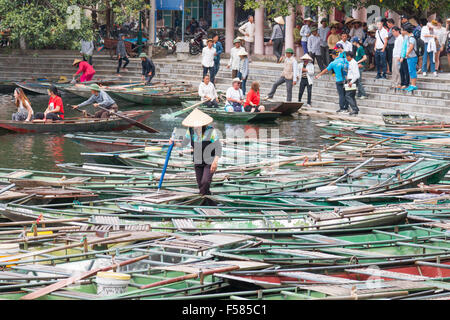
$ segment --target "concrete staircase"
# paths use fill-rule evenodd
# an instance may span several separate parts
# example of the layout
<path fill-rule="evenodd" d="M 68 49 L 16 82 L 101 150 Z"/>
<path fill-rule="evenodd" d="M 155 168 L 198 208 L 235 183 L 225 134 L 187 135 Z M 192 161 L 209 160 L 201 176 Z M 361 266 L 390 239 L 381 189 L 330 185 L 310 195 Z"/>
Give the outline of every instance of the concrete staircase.
<path fill-rule="evenodd" d="M 431 76 L 425 77 L 419 76 L 418 83 L 418 90 L 413 93 L 390 89 L 391 84 L 390 80 L 376 80 L 374 72 L 365 72 L 363 76 L 363 82 L 370 99 L 357 101 L 361 111 L 360 115 L 365 118 L 379 121 L 381 114 L 387 112 L 405 112 L 419 117 L 442 120 L 450 123 L 450 75 L 446 73 L 440 74 L 438 78 Z M 12 56 L 0 55 L 0 80 L 22 79 L 38 77 L 66 75 L 69 79 L 76 69 L 72 65 L 73 59 L 78 55 L 74 52 L 61 52 L 53 53 L 45 52 L 38 55 L 18 55 Z M 193 57 L 188 61 L 177 61 L 173 58 L 158 59 L 154 61 L 157 67 L 156 80 L 182 80 L 197 86 L 201 80 L 202 72 L 200 57 Z M 338 97 L 335 87 L 334 79 L 327 75 L 318 80 L 314 80 L 312 106 L 309 110 L 333 112 L 338 108 Z M 250 74 L 247 83 L 247 91 L 250 87 L 251 82 L 256 80 L 260 82 L 262 96 L 267 95 L 273 83 L 279 78 L 282 68 L 280 64 L 265 62 L 255 61 L 250 64 Z M 115 72 L 117 61 L 112 60 L 106 55 L 94 55 L 94 66 L 97 72 L 96 77 L 107 78 L 115 77 Z M 122 80 L 132 82 L 140 80 L 141 67 L 139 59 L 130 59 L 127 73 L 122 72 Z M 216 78 L 217 89 L 225 91 L 231 84 L 231 71 L 225 68 L 227 60 L 223 59 L 220 70 Z M 274 98 L 276 100 L 285 100 L 286 94 L 285 86 L 280 86 Z M 294 87 L 293 98 L 294 102 L 298 99 L 299 84 Z M 306 102 L 306 91 L 303 96 L 303 101 Z"/>

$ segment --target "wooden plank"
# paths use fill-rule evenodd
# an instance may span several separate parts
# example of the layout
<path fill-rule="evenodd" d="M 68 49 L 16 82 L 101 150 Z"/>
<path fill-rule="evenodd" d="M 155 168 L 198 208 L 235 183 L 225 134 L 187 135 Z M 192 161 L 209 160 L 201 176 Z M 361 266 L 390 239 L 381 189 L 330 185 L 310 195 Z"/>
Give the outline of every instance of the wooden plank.
<path fill-rule="evenodd" d="M 348 244 L 352 244 L 352 242 L 322 235 L 318 234 L 314 234 L 310 235 L 295 235 L 292 237 L 305 240 L 313 242 L 320 244 L 341 244 L 343 245 Z"/>
<path fill-rule="evenodd" d="M 363 257 L 371 257 L 375 258 L 380 257 L 386 255 L 377 252 L 365 251 L 356 249 L 344 248 L 322 248 L 321 251 L 336 253 L 339 253 L 352 256 Z"/>
<path fill-rule="evenodd" d="M 361 274 L 366 275 L 393 279 L 400 280 L 419 281 L 423 281 L 432 279 L 432 278 L 424 276 L 420 276 L 402 273 L 398 272 L 394 272 L 385 270 L 370 268 L 358 268 L 356 269 L 347 269 L 344 271 L 351 273 Z"/>
<path fill-rule="evenodd" d="M 355 280 L 336 277 L 320 274 L 311 273 L 307 272 L 296 271 L 294 272 L 277 272 L 277 275 L 294 278 L 301 280 L 305 280 L 323 283 L 334 284 L 339 284 L 360 283 L 360 281 Z"/>
<path fill-rule="evenodd" d="M 312 258 L 333 259 L 342 259 L 342 256 L 334 255 L 316 251 L 311 251 L 296 249 L 272 249 L 274 250 L 269 250 L 268 252 L 277 254 L 290 255 L 297 257 Z"/>

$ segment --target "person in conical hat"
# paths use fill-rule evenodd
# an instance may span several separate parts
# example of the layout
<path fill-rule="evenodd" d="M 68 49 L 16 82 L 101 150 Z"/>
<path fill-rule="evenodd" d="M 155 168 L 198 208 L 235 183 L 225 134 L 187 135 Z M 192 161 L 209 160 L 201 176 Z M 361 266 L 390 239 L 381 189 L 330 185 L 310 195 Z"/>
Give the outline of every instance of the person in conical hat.
<path fill-rule="evenodd" d="M 77 72 L 73 75 L 73 79 L 76 80 L 77 76 L 81 74 L 80 78 L 80 82 L 83 83 L 84 82 L 91 81 L 95 74 L 96 73 L 94 69 L 87 61 L 83 61 L 79 59 L 75 59 L 72 65 L 78 68 Z"/>
<path fill-rule="evenodd" d="M 175 146 L 180 147 L 185 147 L 190 144 L 193 149 L 193 161 L 197 184 L 201 195 L 211 195 L 210 188 L 213 176 L 217 169 L 219 159 L 222 154 L 222 145 L 218 134 L 211 124 L 212 124 L 213 120 L 210 116 L 198 109 L 195 109 L 183 120 L 182 125 L 187 127 L 186 133 L 184 135 L 181 143 L 174 143 Z M 214 201 L 207 199 L 205 201 L 205 205 L 216 205 Z M 168 142 L 173 143 L 172 139 Z"/>
<path fill-rule="evenodd" d="M 273 26 L 272 33 L 269 43 L 271 45 L 273 45 L 273 52 L 277 59 L 277 63 L 280 63 L 282 60 L 282 53 L 285 35 L 284 37 L 284 25 L 285 23 L 283 17 L 279 16 L 273 20 L 277 23 Z"/>
<path fill-rule="evenodd" d="M 300 59 L 298 67 L 298 73 L 295 78 L 300 82 L 300 86 L 298 98 L 298 102 L 301 102 L 303 94 L 306 87 L 307 91 L 307 102 L 306 107 L 311 107 L 312 91 L 314 72 L 314 65 L 313 58 L 308 54 L 304 54 Z"/>

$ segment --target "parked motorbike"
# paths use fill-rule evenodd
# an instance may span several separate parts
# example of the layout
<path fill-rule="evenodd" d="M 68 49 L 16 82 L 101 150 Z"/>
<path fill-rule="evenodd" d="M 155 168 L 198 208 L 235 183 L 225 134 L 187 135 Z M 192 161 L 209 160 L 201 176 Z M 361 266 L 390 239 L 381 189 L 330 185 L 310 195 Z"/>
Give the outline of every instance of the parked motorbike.
<path fill-rule="evenodd" d="M 158 35 L 156 41 L 157 46 L 167 49 L 168 53 L 170 54 L 174 54 L 176 50 L 176 41 L 169 35 L 173 35 L 173 31 L 167 29 L 163 27 L 163 29 L 162 27 L 158 33 Z"/>
<path fill-rule="evenodd" d="M 204 29 L 200 28 L 198 28 L 196 33 L 195 33 L 193 38 L 190 40 L 189 47 L 189 51 L 191 55 L 196 55 L 200 54 L 203 48 L 206 44 L 207 38 L 206 40 L 207 33 Z"/>

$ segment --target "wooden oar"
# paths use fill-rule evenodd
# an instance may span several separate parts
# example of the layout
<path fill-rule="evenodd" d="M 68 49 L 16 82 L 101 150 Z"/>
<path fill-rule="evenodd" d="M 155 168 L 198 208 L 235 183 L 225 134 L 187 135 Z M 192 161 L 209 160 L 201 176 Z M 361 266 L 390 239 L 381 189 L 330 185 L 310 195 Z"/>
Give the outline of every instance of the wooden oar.
<path fill-rule="evenodd" d="M 195 105 L 190 106 L 178 111 L 172 113 L 167 116 L 173 117 L 176 117 L 193 109 L 203 104 L 203 101 L 200 101 L 200 102 L 193 104 Z"/>
<path fill-rule="evenodd" d="M 88 271 L 65 279 L 43 288 L 39 289 L 20 298 L 22 300 L 32 300 L 43 296 L 65 287 L 83 279 L 88 278 L 95 275 L 99 272 L 104 272 L 137 262 L 145 259 L 149 257 L 149 255 L 144 255 L 139 257 L 127 260 L 119 263 L 113 264 L 109 266 Z"/>
<path fill-rule="evenodd" d="M 92 118 L 95 116 L 89 113 L 84 110 L 80 110 L 79 108 L 74 108 L 74 105 L 70 106 L 72 107 L 72 109 L 76 110 L 82 113 L 87 115 L 87 116 Z"/>
<path fill-rule="evenodd" d="M 97 107 L 105 111 L 107 111 L 111 114 L 116 116 L 127 121 L 131 124 L 144 130 L 150 133 L 158 133 L 159 131 L 148 126 L 142 123 L 127 117 L 113 111 L 100 106 Z"/>

